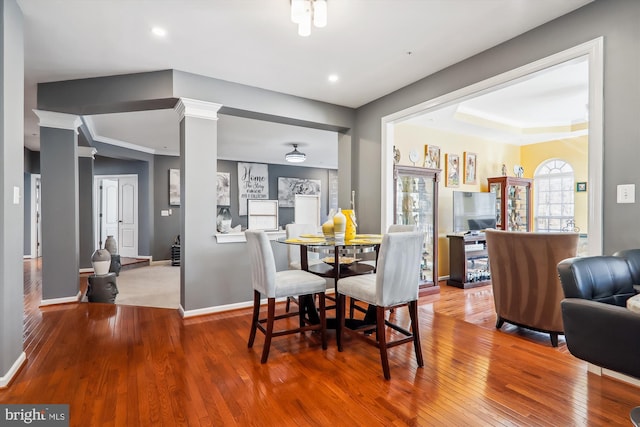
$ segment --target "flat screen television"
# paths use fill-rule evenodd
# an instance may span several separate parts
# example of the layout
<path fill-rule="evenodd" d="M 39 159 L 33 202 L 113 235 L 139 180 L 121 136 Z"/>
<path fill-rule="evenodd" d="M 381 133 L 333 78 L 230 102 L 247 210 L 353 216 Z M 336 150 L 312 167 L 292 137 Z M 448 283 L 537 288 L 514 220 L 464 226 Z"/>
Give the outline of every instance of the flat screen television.
<path fill-rule="evenodd" d="M 496 228 L 496 194 L 491 192 L 475 192 L 453 191 L 453 225 L 455 233 L 471 231 L 478 231 L 490 228 Z"/>

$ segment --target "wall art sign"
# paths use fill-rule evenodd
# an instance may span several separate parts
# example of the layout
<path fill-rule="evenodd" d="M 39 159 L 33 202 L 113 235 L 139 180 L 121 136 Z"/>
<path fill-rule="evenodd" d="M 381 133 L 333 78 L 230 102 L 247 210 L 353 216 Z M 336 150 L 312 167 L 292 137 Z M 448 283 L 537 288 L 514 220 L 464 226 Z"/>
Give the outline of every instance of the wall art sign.
<path fill-rule="evenodd" d="M 247 200 L 252 199 L 265 200 L 269 200 L 269 189 L 268 164 L 248 163 L 238 162 L 238 172 L 239 216 L 247 215 Z"/>
<path fill-rule="evenodd" d="M 278 177 L 278 199 L 280 207 L 294 207 L 295 196 L 296 194 L 303 195 L 319 195 L 321 192 L 321 180 L 298 178 Z"/>

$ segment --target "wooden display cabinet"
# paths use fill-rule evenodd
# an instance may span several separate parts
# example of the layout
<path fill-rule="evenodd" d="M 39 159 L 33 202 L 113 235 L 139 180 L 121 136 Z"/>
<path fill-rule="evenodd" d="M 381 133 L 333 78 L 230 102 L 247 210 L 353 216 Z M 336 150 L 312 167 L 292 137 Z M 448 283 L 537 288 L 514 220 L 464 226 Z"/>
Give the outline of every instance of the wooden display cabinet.
<path fill-rule="evenodd" d="M 438 263 L 438 225 L 437 221 L 438 207 L 438 184 L 441 170 L 410 166 L 395 165 L 394 170 L 394 224 L 415 225 L 419 231 L 425 234 L 420 271 L 420 295 L 439 292 L 437 267 Z"/>
<path fill-rule="evenodd" d="M 532 179 L 515 177 L 502 176 L 500 177 L 488 178 L 489 191 L 496 194 L 496 202 L 497 228 L 509 231 L 531 231 L 532 227 L 531 220 L 531 201 Z"/>

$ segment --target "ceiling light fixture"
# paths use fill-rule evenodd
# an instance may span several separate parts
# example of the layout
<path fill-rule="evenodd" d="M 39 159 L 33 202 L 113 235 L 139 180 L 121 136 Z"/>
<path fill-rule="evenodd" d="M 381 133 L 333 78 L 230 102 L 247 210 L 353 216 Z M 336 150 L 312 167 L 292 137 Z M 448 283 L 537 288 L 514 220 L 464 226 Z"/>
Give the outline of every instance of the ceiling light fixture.
<path fill-rule="evenodd" d="M 297 148 L 298 144 L 292 144 L 294 148 L 294 150 L 290 152 L 285 155 L 285 160 L 288 162 L 295 163 L 299 163 L 304 162 L 306 158 L 306 154 L 303 153 L 297 150 Z"/>
<path fill-rule="evenodd" d="M 164 28 L 160 27 L 153 27 L 151 31 L 153 34 L 159 37 L 165 37 L 167 33 L 167 32 Z"/>
<path fill-rule="evenodd" d="M 327 0 L 291 0 L 291 20 L 298 25 L 298 34 L 301 36 L 306 37 L 310 35 L 311 31 L 311 23 L 318 28 L 324 28 L 327 24 Z"/>

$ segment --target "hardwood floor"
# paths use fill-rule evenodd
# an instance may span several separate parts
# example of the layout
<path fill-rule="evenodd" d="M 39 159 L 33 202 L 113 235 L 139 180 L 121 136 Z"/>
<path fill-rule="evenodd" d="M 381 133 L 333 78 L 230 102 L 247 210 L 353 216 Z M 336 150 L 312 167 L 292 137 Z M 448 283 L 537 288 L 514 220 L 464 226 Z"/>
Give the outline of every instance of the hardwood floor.
<path fill-rule="evenodd" d="M 463 290 L 442 285 L 441 293 L 420 298 L 419 313 L 425 368 L 417 368 L 412 346 L 404 345 L 390 349 L 391 381 L 384 381 L 377 349 L 347 336 L 342 353 L 336 349 L 334 332 L 329 332 L 329 349 L 322 351 L 318 334 L 274 338 L 268 364 L 260 365 L 263 336 L 258 335 L 254 349 L 247 349 L 251 312 L 246 309 L 182 320 L 176 310 L 89 303 L 78 303 L 38 308 L 41 269 L 38 263 L 25 260 L 25 350 L 28 360 L 9 388 L 0 391 L 0 403 L 69 403 L 72 426 L 104 426 L 191 425 L 195 426 L 250 425 L 260 426 L 351 425 L 551 426 L 589 425 L 594 426 L 629 425 L 629 411 L 640 403 L 640 389 L 627 384 L 586 373 L 586 364 L 570 355 L 562 339 L 558 348 L 551 347 L 548 335 L 521 331 L 513 326 L 496 332 L 491 287 Z M 409 322 L 404 308 L 391 314 Z"/>

